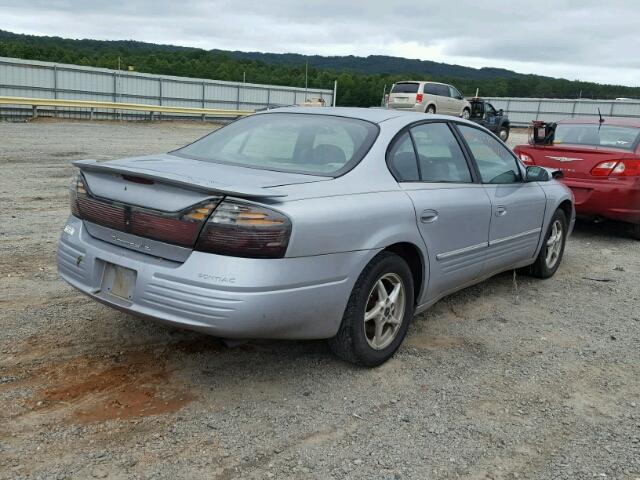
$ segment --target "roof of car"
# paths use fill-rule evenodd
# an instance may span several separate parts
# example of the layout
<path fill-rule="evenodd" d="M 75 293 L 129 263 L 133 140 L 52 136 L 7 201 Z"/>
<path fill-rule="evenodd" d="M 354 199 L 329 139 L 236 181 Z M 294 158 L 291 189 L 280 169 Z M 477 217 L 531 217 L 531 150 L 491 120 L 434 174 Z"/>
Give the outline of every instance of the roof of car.
<path fill-rule="evenodd" d="M 640 118 L 622 117 L 603 117 L 604 120 L 603 125 L 626 126 L 631 127 L 640 128 Z M 577 117 L 575 118 L 568 118 L 557 121 L 558 124 L 599 124 L 599 117 Z"/>
<path fill-rule="evenodd" d="M 297 113 L 323 115 L 330 115 L 364 120 L 375 123 L 380 123 L 389 119 L 403 116 L 424 117 L 424 113 L 409 111 L 405 112 L 397 110 L 382 108 L 335 107 L 281 107 L 273 109 L 257 112 L 258 114 L 281 113 Z"/>
<path fill-rule="evenodd" d="M 423 83 L 438 84 L 448 86 L 450 85 L 445 83 L 432 81 L 424 80 L 403 80 L 401 81 L 395 82 L 395 84 L 400 83 Z"/>

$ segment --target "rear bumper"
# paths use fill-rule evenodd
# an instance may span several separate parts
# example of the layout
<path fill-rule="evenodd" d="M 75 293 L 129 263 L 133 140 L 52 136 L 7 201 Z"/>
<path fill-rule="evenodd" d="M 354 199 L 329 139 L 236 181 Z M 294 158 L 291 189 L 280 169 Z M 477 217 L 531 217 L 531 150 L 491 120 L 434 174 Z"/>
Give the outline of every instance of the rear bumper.
<path fill-rule="evenodd" d="M 618 221 L 640 224 L 640 178 L 613 179 L 609 178 L 600 180 L 576 179 L 569 178 L 562 181 L 573 191 L 575 199 L 575 206 L 577 215 L 582 216 L 602 217 Z"/>
<path fill-rule="evenodd" d="M 362 269 L 378 251 L 370 250 L 308 257 L 275 259 L 248 259 L 193 252 L 184 263 L 169 261 L 107 243 L 90 236 L 80 220 L 71 216 L 66 224 L 71 227 L 61 234 L 57 256 L 59 275 L 70 284 L 85 294 L 115 308 L 170 324 L 226 338 L 263 338 L 316 339 L 333 337 L 338 330 L 344 310 L 354 284 Z M 125 301 L 102 290 L 103 274 L 108 263 L 136 270 L 135 288 L 130 301 Z"/>
<path fill-rule="evenodd" d="M 420 112 L 424 113 L 426 109 L 426 104 L 409 104 L 411 103 L 405 104 L 399 103 L 389 107 L 391 109 L 397 110 L 400 111 L 411 111 Z"/>

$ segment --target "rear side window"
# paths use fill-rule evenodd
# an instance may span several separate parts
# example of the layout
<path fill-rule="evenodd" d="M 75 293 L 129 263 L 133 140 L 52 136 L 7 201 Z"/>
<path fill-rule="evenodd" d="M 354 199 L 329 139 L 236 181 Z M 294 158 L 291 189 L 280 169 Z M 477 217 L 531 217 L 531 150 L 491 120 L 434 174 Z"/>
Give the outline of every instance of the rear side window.
<path fill-rule="evenodd" d="M 470 149 L 475 160 L 483 183 L 492 184 L 502 184 L 519 182 L 522 178 L 515 158 L 508 149 L 492 136 L 479 129 L 462 125 L 457 125 Z"/>
<path fill-rule="evenodd" d="M 395 84 L 392 89 L 390 93 L 418 93 L 419 83 L 413 82 L 401 82 Z"/>
<path fill-rule="evenodd" d="M 388 155 L 388 165 L 396 180 L 400 182 L 415 182 L 420 180 L 415 153 L 409 132 L 405 132 L 396 140 Z"/>
<path fill-rule="evenodd" d="M 421 180 L 425 182 L 442 182 L 471 183 L 472 179 L 467 163 L 461 148 L 447 124 L 443 123 L 427 123 L 415 127 L 411 129 L 418 156 Z"/>
<path fill-rule="evenodd" d="M 432 83 L 426 83 L 424 86 L 424 93 L 434 95 L 438 95 L 437 90 L 437 85 Z"/>
<path fill-rule="evenodd" d="M 450 96 L 449 91 L 449 87 L 446 85 L 435 84 L 436 94 L 437 95 L 445 97 L 449 97 Z"/>

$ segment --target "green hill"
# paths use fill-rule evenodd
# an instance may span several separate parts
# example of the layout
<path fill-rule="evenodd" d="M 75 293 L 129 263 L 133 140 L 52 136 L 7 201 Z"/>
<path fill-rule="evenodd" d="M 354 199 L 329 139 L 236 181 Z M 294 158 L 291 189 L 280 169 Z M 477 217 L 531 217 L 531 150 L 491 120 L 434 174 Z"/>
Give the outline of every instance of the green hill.
<path fill-rule="evenodd" d="M 583 98 L 640 97 L 640 87 L 627 87 L 566 80 L 534 75 L 526 75 L 502 69 L 488 68 L 479 69 L 436 62 L 384 56 L 357 57 L 353 56 L 338 56 L 332 57 L 212 50 L 147 43 L 128 40 L 115 41 L 79 40 L 18 34 L 0 30 L 0 56 L 111 68 L 117 68 L 119 58 L 122 66 L 133 65 L 136 71 L 152 73 L 233 81 L 241 81 L 245 73 L 247 82 L 304 87 L 305 78 L 305 62 L 309 63 L 309 87 L 332 88 L 334 80 L 338 80 L 338 105 L 365 106 L 380 105 L 384 87 L 402 79 L 419 79 L 440 81 L 453 84 L 466 95 L 474 94 L 477 87 L 484 96 L 499 96 L 575 98 L 581 93 Z"/>

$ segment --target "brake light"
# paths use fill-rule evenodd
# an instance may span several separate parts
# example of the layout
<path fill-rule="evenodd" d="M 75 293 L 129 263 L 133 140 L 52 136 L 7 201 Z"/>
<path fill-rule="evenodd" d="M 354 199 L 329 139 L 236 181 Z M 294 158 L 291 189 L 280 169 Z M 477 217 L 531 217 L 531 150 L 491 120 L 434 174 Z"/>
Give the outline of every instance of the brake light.
<path fill-rule="evenodd" d="M 416 96 L 416 103 L 422 103 L 423 101 L 423 94 L 419 93 Z"/>
<path fill-rule="evenodd" d="M 92 223 L 139 236 L 190 248 L 193 246 L 204 223 L 218 203 L 222 197 L 215 197 L 180 212 L 166 212 L 134 206 L 92 196 L 88 189 L 81 173 L 77 173 L 72 181 L 70 195 L 72 215 Z"/>
<path fill-rule="evenodd" d="M 224 255 L 253 258 L 282 258 L 286 252 L 291 232 L 291 222 L 285 215 L 265 207 L 243 202 L 227 200 L 221 203 L 216 209 L 206 224 L 201 233 L 196 244 L 196 250 Z"/>
<path fill-rule="evenodd" d="M 532 158 L 528 155 L 524 153 L 520 153 L 518 154 L 521 161 L 526 165 L 534 165 L 534 162 Z"/>
<path fill-rule="evenodd" d="M 640 176 L 640 160 L 625 160 L 621 161 L 605 161 L 598 164 L 590 171 L 593 176 Z"/>

